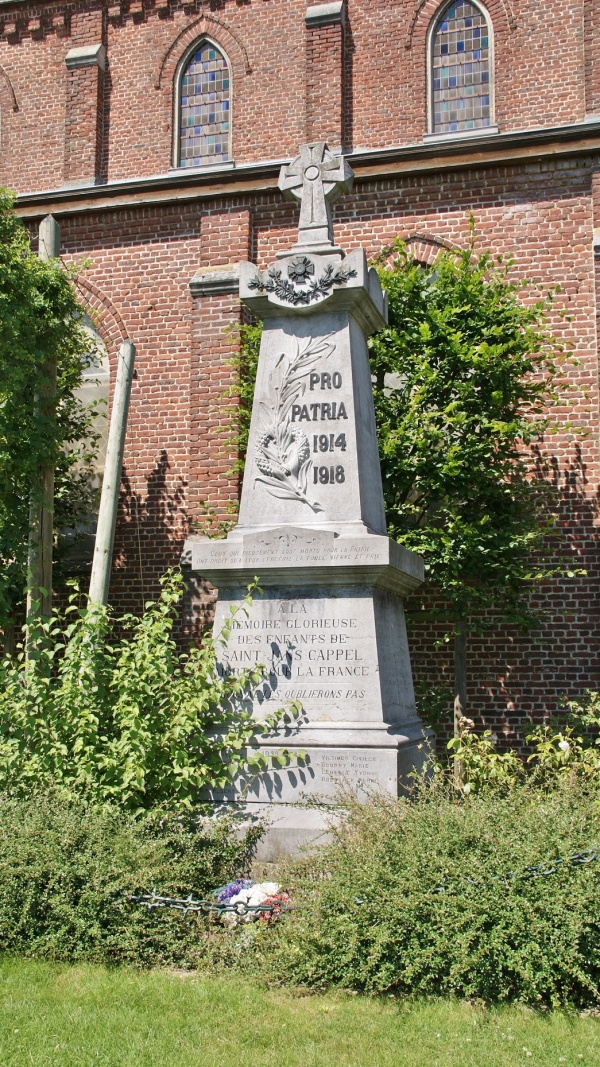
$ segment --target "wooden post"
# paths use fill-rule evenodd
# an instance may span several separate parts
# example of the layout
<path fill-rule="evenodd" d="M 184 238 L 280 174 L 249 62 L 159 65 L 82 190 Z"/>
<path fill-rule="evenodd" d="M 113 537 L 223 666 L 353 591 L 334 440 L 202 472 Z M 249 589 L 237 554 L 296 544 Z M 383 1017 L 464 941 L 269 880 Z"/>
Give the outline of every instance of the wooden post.
<path fill-rule="evenodd" d="M 134 345 L 127 340 L 121 344 L 111 413 L 105 465 L 89 592 L 89 598 L 91 603 L 107 604 L 117 515 L 119 489 L 135 355 Z"/>
<path fill-rule="evenodd" d="M 455 683 L 454 688 L 455 692 L 454 699 L 454 738 L 461 738 L 467 721 L 467 685 L 466 658 L 468 633 L 466 620 L 462 620 L 457 625 L 454 642 L 454 673 Z M 460 788 L 464 783 L 464 772 L 462 763 L 456 754 L 454 760 L 454 776 L 455 784 Z"/>
<path fill-rule="evenodd" d="M 32 616 L 49 617 L 52 609 L 52 573 L 54 493 L 54 464 L 43 465 L 32 487 L 30 501 L 27 588 L 27 621 L 31 620 Z M 50 419 L 55 419 L 55 404 L 57 385 L 57 365 L 55 359 L 50 359 L 44 368 L 41 385 L 35 399 L 36 412 Z M 60 248 L 60 227 L 52 215 L 48 215 L 41 221 L 39 229 L 39 257 L 46 261 L 59 257 Z"/>

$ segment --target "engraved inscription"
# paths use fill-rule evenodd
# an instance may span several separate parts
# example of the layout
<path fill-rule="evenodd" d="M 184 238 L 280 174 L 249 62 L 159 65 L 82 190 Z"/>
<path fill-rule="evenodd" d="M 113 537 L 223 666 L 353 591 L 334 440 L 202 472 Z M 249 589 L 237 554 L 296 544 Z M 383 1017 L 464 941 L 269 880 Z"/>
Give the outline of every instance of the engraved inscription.
<path fill-rule="evenodd" d="M 335 786 L 348 782 L 353 785 L 374 786 L 381 784 L 381 775 L 378 771 L 381 761 L 378 755 L 362 751 L 324 752 L 321 759 L 322 782 Z"/>
<path fill-rule="evenodd" d="M 259 603 L 250 617 L 234 619 L 227 648 L 222 655 L 222 668 L 235 674 L 245 668 L 262 665 L 266 676 L 257 691 L 255 701 L 257 709 L 268 701 L 295 700 L 302 704 L 307 715 L 318 719 L 341 718 L 351 706 L 377 701 L 379 692 L 378 669 L 375 651 L 375 635 L 367 616 L 360 617 L 360 604 L 350 599 L 337 601 L 337 614 L 333 604 L 299 598 Z M 325 607 L 326 614 L 318 614 Z"/>

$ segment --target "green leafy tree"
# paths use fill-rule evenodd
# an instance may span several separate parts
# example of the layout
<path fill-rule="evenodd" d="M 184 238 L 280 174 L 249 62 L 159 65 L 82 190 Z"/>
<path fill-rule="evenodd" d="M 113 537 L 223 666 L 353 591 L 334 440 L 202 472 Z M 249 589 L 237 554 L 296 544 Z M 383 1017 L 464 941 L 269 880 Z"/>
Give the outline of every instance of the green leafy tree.
<path fill-rule="evenodd" d="M 80 382 L 84 360 L 90 358 L 90 338 L 82 326 L 81 313 L 69 274 L 57 261 L 44 262 L 31 250 L 28 233 L 13 211 L 14 196 L 5 190 L 0 190 L 0 629 L 11 627 L 15 612 L 24 600 L 31 487 L 37 483 L 39 468 L 52 463 L 55 468 L 55 526 L 72 525 L 89 510 L 88 469 L 93 454 L 94 438 L 90 433 L 90 413 L 73 394 Z M 35 404 L 43 388 L 44 371 L 51 359 L 59 366 L 56 399 L 50 406 Z"/>
<path fill-rule="evenodd" d="M 300 713 L 295 703 L 267 715 L 259 722 L 253 717 L 249 695 L 265 678 L 260 666 L 237 674 L 219 669 L 219 653 L 233 630 L 234 611 L 215 640 L 206 635 L 202 645 L 180 655 L 172 631 L 185 586 L 181 573 L 168 573 L 163 579 L 159 600 L 147 603 L 142 617 L 127 616 L 115 622 L 107 608 L 95 603 L 79 608 L 74 600 L 64 616 L 35 622 L 43 639 L 35 641 L 32 654 L 0 658 L 0 790 L 22 798 L 55 789 L 68 797 L 85 797 L 92 801 L 113 802 L 133 812 L 167 804 L 171 808 L 192 808 L 208 790 L 228 787 L 237 779 L 265 770 L 271 761 L 257 749 L 260 738 Z M 278 764 L 287 765 L 288 756 L 283 751 L 273 757 Z M 243 613 L 250 605 L 250 592 L 239 610 Z"/>
<path fill-rule="evenodd" d="M 482 628 L 486 616 L 529 625 L 535 618 L 530 606 L 531 586 L 555 572 L 543 552 L 554 521 L 546 484 L 536 475 L 535 446 L 551 429 L 550 412 L 559 388 L 561 353 L 545 322 L 553 297 L 524 303 L 521 286 L 509 278 L 510 263 L 475 252 L 474 237 L 466 251 L 441 253 L 431 268 L 422 268 L 399 241 L 378 264 L 380 278 L 389 295 L 389 326 L 371 339 L 370 349 L 386 511 L 390 535 L 424 557 L 428 582 L 442 593 L 447 606 L 443 613 L 454 635 L 455 667 L 455 729 L 459 734 L 467 712 L 466 666 L 469 633 Z"/>
<path fill-rule="evenodd" d="M 231 333 L 232 337 L 238 340 L 240 351 L 231 359 L 231 365 L 236 374 L 236 379 L 227 396 L 234 396 L 238 403 L 237 418 L 233 435 L 229 444 L 237 455 L 232 471 L 240 475 L 243 474 L 248 443 L 254 393 L 262 332 L 262 322 L 252 322 L 233 327 Z"/>

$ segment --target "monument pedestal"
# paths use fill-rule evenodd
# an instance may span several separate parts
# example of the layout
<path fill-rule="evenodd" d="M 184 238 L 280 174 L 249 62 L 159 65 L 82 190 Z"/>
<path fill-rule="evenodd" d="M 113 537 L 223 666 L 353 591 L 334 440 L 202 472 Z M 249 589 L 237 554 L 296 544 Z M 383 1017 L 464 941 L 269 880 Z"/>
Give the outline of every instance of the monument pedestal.
<path fill-rule="evenodd" d="M 325 811 L 301 806 L 306 800 L 332 802 L 339 791 L 350 789 L 361 799 L 374 790 L 398 795 L 412 770 L 421 766 L 425 757 L 423 726 L 416 712 L 401 595 L 416 588 L 422 579 L 422 560 L 382 535 L 343 536 L 329 530 L 287 525 L 235 535 L 223 541 L 190 538 L 191 569 L 209 577 L 219 590 L 214 629 L 218 633 L 232 609 L 243 601 L 248 584 L 258 576 L 263 594 L 255 597 L 247 614 L 237 613 L 228 643 L 221 657 L 222 669 L 235 672 L 262 664 L 265 676 L 252 696 L 252 713 L 259 719 L 293 701 L 303 706 L 299 721 L 279 729 L 260 749 L 266 753 L 286 750 L 292 756 L 290 767 L 270 770 L 244 788 L 245 784 L 211 798 L 218 803 L 242 803 L 249 816 L 266 818 L 271 828 L 261 848 L 260 859 L 274 860 L 323 835 L 328 822 Z"/>
<path fill-rule="evenodd" d="M 349 167 L 319 144 L 304 146 L 296 162 L 282 169 L 280 188 L 302 201 L 301 224 L 295 254 L 280 258 L 262 273 L 249 262 L 240 265 L 240 297 L 264 322 L 238 525 L 223 542 L 192 536 L 185 547 L 192 570 L 219 587 L 214 630 L 218 634 L 231 609 L 243 602 L 249 582 L 258 577 L 263 594 L 255 597 L 248 616 L 238 613 L 222 656 L 222 670 L 235 671 L 262 664 L 265 677 L 252 698 L 252 713 L 259 719 L 292 700 L 303 706 L 301 719 L 260 745 L 265 752 L 287 749 L 294 757 L 288 769 L 272 769 L 244 788 L 244 782 L 214 800 L 245 804 L 247 811 L 271 819 L 262 858 L 276 858 L 321 835 L 327 823 L 321 810 L 299 806 L 305 800 L 332 802 L 339 789 L 350 788 L 360 797 L 375 789 L 397 795 L 411 770 L 423 764 L 425 731 L 416 713 L 402 599 L 423 581 L 422 560 L 387 538 L 366 336 L 386 325 L 388 307 L 375 270 L 369 269 L 362 248 L 345 257 L 334 245 L 329 203 L 352 182 Z"/>

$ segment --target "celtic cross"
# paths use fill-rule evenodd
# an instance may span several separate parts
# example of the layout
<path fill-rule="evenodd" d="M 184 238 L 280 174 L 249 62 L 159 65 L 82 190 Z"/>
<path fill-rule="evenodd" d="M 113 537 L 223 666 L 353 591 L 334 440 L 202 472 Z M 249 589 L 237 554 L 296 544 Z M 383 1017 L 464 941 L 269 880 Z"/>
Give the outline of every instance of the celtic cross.
<path fill-rule="evenodd" d="M 300 201 L 301 207 L 297 242 L 292 251 L 320 252 L 325 253 L 336 250 L 333 241 L 333 226 L 331 205 L 345 193 L 351 191 L 353 172 L 343 157 L 333 155 L 324 142 L 301 145 L 299 154 L 291 164 L 282 166 L 278 184 L 287 199 Z"/>

